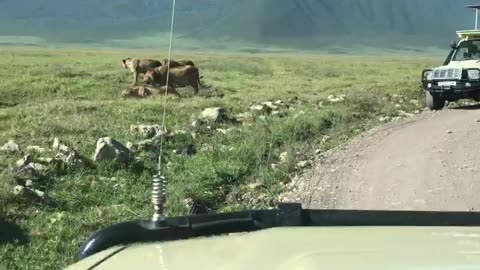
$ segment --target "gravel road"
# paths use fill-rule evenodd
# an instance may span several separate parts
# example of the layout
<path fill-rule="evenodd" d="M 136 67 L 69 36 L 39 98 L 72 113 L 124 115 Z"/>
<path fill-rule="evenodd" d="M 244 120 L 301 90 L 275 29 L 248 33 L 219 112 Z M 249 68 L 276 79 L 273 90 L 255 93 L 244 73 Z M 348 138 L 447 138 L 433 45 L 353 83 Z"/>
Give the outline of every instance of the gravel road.
<path fill-rule="evenodd" d="M 332 151 L 316 163 L 312 170 L 293 181 L 292 186 L 293 191 L 285 194 L 286 201 L 301 200 L 306 208 L 326 209 L 401 210 L 464 211 L 480 210 L 480 107 L 462 107 L 464 108 L 448 109 L 433 113 L 426 113 L 404 122 L 391 124 L 366 133 L 346 145 Z"/>

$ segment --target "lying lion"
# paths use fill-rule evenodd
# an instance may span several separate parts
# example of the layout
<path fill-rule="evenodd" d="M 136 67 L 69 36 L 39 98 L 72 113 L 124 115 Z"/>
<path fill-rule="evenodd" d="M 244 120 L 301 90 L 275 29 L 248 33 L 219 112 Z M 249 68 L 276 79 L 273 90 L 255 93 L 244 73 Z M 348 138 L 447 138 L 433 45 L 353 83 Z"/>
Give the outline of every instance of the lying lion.
<path fill-rule="evenodd" d="M 135 87 L 130 89 L 124 90 L 121 94 L 121 98 L 125 99 L 130 98 L 145 98 L 153 96 L 164 96 L 166 91 L 167 93 L 168 94 L 172 94 L 181 97 L 181 96 L 175 89 L 170 87 L 166 88 L 165 86 L 158 88 L 153 88 L 149 87 L 139 86 L 140 87 Z"/>
<path fill-rule="evenodd" d="M 198 68 L 189 65 L 187 66 L 178 67 L 174 68 L 170 68 L 169 75 L 169 82 L 168 86 L 174 89 L 177 87 L 182 87 L 191 86 L 194 90 L 196 95 L 198 95 L 199 89 L 201 87 L 207 88 L 211 86 L 206 86 L 201 83 Z M 166 85 L 167 75 L 168 66 L 164 66 L 150 70 L 146 73 L 143 80 L 145 84 L 150 84 L 154 86 L 162 86 Z"/>

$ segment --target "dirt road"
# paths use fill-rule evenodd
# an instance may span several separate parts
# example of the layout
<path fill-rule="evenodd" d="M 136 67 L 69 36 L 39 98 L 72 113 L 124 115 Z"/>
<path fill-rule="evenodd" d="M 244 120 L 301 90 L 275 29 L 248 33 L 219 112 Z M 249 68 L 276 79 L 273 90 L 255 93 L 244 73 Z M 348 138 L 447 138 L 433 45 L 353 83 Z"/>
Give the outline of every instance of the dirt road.
<path fill-rule="evenodd" d="M 312 208 L 404 210 L 423 210 L 462 211 L 480 210 L 480 107 L 465 107 L 426 114 L 402 124 L 395 124 L 372 131 L 355 140 L 341 149 L 334 151 L 318 162 L 312 170 L 295 181 L 297 192 L 293 194 L 293 198 L 301 199 L 305 207 Z"/>

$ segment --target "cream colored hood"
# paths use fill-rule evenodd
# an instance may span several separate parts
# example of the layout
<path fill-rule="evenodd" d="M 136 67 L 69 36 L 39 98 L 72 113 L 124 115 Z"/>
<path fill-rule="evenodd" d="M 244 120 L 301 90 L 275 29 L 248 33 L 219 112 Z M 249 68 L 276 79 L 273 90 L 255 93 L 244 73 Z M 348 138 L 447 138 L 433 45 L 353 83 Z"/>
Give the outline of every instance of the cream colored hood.
<path fill-rule="evenodd" d="M 69 268 L 70 270 L 89 269 L 119 270 L 123 269 L 188 270 L 214 269 L 225 270 L 255 269 L 296 270 L 332 269 L 379 270 L 389 269 L 402 270 L 447 270 L 480 269 L 480 228 L 456 227 L 331 227 L 297 227 L 295 228 L 277 228 L 245 234 L 141 245 L 112 249 L 88 258 Z"/>
<path fill-rule="evenodd" d="M 439 67 L 438 69 L 445 68 L 465 68 L 463 69 L 470 68 L 479 68 L 480 70 L 480 60 L 469 60 L 467 61 L 451 61 L 448 65 L 443 67 Z"/>

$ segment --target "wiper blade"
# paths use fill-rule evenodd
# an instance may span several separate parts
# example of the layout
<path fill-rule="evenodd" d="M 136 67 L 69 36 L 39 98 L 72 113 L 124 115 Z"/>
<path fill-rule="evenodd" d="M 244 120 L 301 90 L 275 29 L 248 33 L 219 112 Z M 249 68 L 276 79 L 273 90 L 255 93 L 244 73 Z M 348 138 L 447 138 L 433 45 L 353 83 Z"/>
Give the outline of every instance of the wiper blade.
<path fill-rule="evenodd" d="M 302 209 L 301 204 L 281 204 L 278 209 L 249 211 L 229 213 L 201 215 L 169 218 L 161 222 L 143 221 L 137 221 L 117 224 L 97 232 L 83 244 L 77 256 L 79 260 L 83 259 L 99 252 L 115 246 L 140 243 L 174 241 L 200 237 L 205 237 L 232 233 L 249 232 L 277 227 L 314 226 L 480 226 L 480 213 L 468 212 L 437 212 L 415 211 L 372 211 L 350 210 L 314 210 Z"/>

